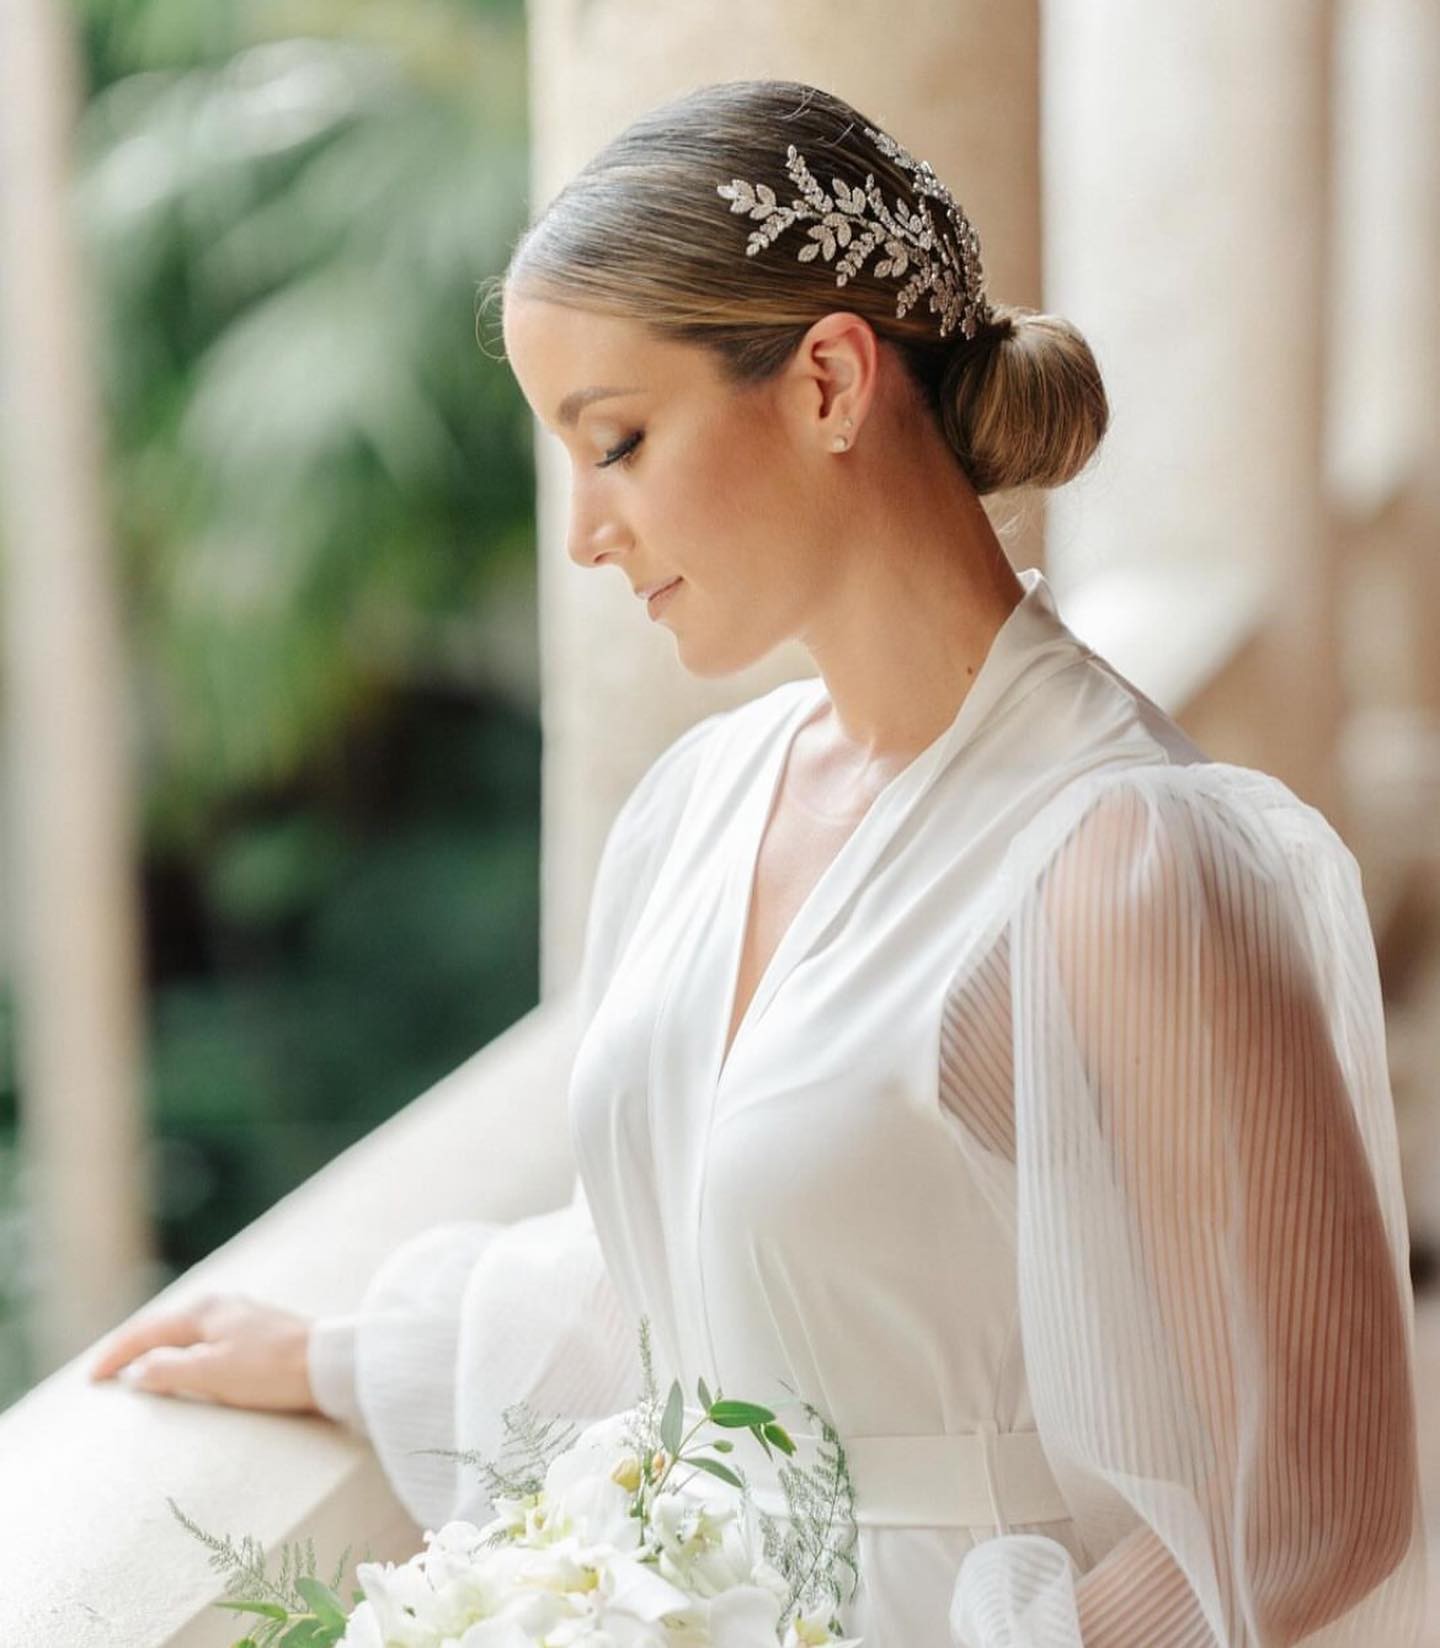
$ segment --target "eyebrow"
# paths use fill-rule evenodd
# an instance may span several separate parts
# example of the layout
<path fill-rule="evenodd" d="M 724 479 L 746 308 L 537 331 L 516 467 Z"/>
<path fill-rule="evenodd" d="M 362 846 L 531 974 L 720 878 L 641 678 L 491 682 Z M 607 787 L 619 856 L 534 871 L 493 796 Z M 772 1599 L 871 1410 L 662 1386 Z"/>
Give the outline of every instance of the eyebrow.
<path fill-rule="evenodd" d="M 560 402 L 555 419 L 563 427 L 574 427 L 582 410 L 590 403 L 604 398 L 627 395 L 642 392 L 638 387 L 628 388 L 604 386 L 591 386 L 570 393 Z"/>

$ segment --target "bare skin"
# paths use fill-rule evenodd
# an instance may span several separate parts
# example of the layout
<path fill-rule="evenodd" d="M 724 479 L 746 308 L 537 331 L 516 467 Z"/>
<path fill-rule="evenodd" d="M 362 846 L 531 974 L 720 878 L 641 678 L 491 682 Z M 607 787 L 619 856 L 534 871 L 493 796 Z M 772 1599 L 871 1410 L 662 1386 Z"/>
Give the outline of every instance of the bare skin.
<path fill-rule="evenodd" d="M 825 682 L 829 704 L 805 750 L 820 807 L 842 813 L 849 797 L 904 765 L 951 722 L 1000 625 L 1024 594 L 979 500 L 895 353 L 860 316 L 838 310 L 813 323 L 782 370 L 760 385 L 738 387 L 724 380 L 714 357 L 701 347 L 657 340 L 639 323 L 510 293 L 504 311 L 506 355 L 540 423 L 559 438 L 573 461 L 567 553 L 580 567 L 615 567 L 635 591 L 680 576 L 657 621 L 672 631 L 683 667 L 703 677 L 731 674 L 767 656 L 786 639 L 799 640 Z M 590 400 L 567 422 L 562 403 L 589 386 L 623 387 L 628 393 Z"/>
<path fill-rule="evenodd" d="M 573 459 L 567 552 L 580 567 L 615 567 L 634 591 L 681 579 L 656 621 L 671 629 L 683 667 L 704 678 L 734 673 L 797 638 L 825 681 L 827 701 L 796 738 L 757 863 L 728 1044 L 789 918 L 875 794 L 952 722 L 996 634 L 1024 592 L 977 497 L 894 353 L 861 317 L 838 310 L 813 323 L 785 368 L 759 387 L 728 384 L 703 348 L 658 340 L 640 324 L 510 292 L 505 305 L 506 354 L 531 409 Z M 225 1295 L 137 1317 L 110 1336 L 90 1370 L 96 1380 L 135 1368 L 141 1390 L 277 1411 L 313 1411 L 306 1367 L 309 1319 L 244 1297 Z M 567 418 L 561 403 L 592 386 L 624 388 L 622 395 L 584 398 Z"/>
<path fill-rule="evenodd" d="M 91 1381 L 110 1380 L 126 1368 L 125 1378 L 141 1391 L 172 1396 L 185 1395 L 230 1406 L 286 1412 L 316 1412 L 306 1364 L 310 1318 L 236 1294 L 201 1296 L 188 1305 L 139 1314 L 107 1337 L 88 1371 Z"/>

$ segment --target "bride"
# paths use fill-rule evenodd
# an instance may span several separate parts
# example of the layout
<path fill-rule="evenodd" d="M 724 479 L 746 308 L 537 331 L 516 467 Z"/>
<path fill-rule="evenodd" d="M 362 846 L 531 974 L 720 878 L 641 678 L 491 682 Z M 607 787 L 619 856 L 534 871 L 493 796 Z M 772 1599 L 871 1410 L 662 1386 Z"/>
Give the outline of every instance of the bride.
<path fill-rule="evenodd" d="M 142 1317 L 113 1334 L 91 1371 L 254 1408 L 317 1409 L 364 1432 L 417 1523 L 487 1514 L 474 1473 L 420 1449 L 498 1449 L 500 1408 L 525 1396 L 542 1412 L 595 1418 L 639 1392 L 636 1320 L 651 1317 L 658 1373 L 765 1398 L 800 1391 L 837 1426 L 853 1473 L 860 1581 L 844 1624 L 873 1648 L 1272 1648 L 1296 1642 L 1394 1648 L 1418 1642 L 1426 1576 L 1417 1464 L 1408 1255 L 1375 955 L 1355 862 L 1327 821 L 1269 774 L 1217 761 L 1065 626 L 1043 574 L 1011 569 L 979 499 L 999 489 L 1058 486 L 1082 469 L 1104 434 L 1108 408 L 1092 352 L 1066 321 L 988 302 L 975 229 L 934 173 L 837 96 L 790 81 L 707 85 L 638 119 L 574 176 L 517 245 L 502 286 L 506 354 L 534 414 L 572 459 L 571 558 L 625 579 L 693 675 L 729 675 L 798 638 L 817 672 L 699 721 L 654 760 L 610 827 L 592 895 L 579 995 L 584 1027 L 567 1097 L 578 1176 L 569 1205 L 525 1220 L 440 1226 L 392 1253 L 354 1314 L 312 1321 L 233 1295 Z"/>

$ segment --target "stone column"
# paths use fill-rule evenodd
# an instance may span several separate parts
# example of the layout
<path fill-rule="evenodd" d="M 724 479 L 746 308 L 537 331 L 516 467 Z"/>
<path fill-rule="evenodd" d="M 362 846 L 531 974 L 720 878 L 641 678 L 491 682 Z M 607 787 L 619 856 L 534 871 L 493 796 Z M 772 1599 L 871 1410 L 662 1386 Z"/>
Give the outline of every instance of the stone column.
<path fill-rule="evenodd" d="M 1432 721 L 1440 717 L 1440 374 L 1440 6 L 1433 0 L 1343 0 L 1340 10 L 1338 138 L 1340 206 L 1333 329 L 1336 368 L 1332 410 L 1332 458 L 1338 495 L 1399 585 L 1398 604 L 1407 643 L 1391 666 L 1403 669 L 1406 706 Z"/>
<path fill-rule="evenodd" d="M 1381 954 L 1395 968 L 1396 937 L 1419 913 L 1413 877 L 1421 859 L 1440 869 L 1440 836 L 1433 823 L 1440 800 L 1440 391 L 1440 80 L 1440 7 L 1432 0 L 1340 0 L 1337 18 L 1335 277 L 1331 314 L 1332 390 L 1329 401 L 1329 467 L 1335 505 L 1345 528 L 1345 659 L 1348 685 L 1344 769 L 1367 891 L 1380 934 L 1392 933 Z"/>
<path fill-rule="evenodd" d="M 13 0 L 0 11 L 0 380 L 3 534 L 7 817 L 10 826 L 6 902 L 16 935 L 10 951 L 20 1031 L 21 1141 L 38 1308 L 36 1353 L 41 1375 L 79 1351 L 152 1292 L 141 1102 L 140 944 L 132 767 L 136 740 L 128 718 L 118 599 L 106 535 L 99 408 L 69 207 L 68 143 L 76 91 L 68 14 L 55 0 Z"/>
<path fill-rule="evenodd" d="M 1097 570 L 1124 570 L 1138 586 L 1159 579 L 1177 633 L 1195 621 L 1194 587 L 1226 604 L 1263 602 L 1264 622 L 1222 681 L 1186 718 L 1215 755 L 1271 769 L 1318 806 L 1331 803 L 1337 704 L 1336 575 L 1323 469 L 1331 19 L 1324 0 L 1270 0 L 1265 5 L 1155 6 L 1140 0 L 1054 0 L 1044 9 L 1046 304 L 1072 318 L 1092 340 L 1112 398 L 1113 424 L 1093 468 L 1054 497 L 1050 517 L 1050 557 L 1059 596 Z"/>
<path fill-rule="evenodd" d="M 1410 658 L 1415 705 L 1435 736 L 1440 732 L 1440 6 L 1433 0 L 1349 0 L 1356 46 L 1371 66 L 1366 103 L 1356 116 L 1356 141 L 1362 126 L 1371 133 L 1373 158 L 1365 194 L 1385 217 L 1368 225 L 1372 240 L 1353 249 L 1358 259 L 1371 252 L 1352 306 L 1337 319 L 1351 358 L 1387 379 L 1357 384 L 1366 405 L 1380 399 L 1390 409 L 1400 495 L 1399 553 L 1409 598 Z"/>
<path fill-rule="evenodd" d="M 982 237 L 989 294 L 997 300 L 1039 306 L 1038 17 L 1035 1 L 963 0 L 949 6 L 908 8 L 901 25 L 885 0 L 861 0 L 841 10 L 810 0 L 780 6 L 744 0 L 718 14 L 699 6 L 653 7 L 631 0 L 531 0 L 533 199 L 543 203 L 589 155 L 643 110 L 699 84 L 738 78 L 788 78 L 825 86 L 851 101 L 934 166 L 972 216 Z M 702 714 L 748 698 L 810 667 L 798 646 L 719 684 L 687 677 L 666 630 L 649 624 L 619 580 L 577 568 L 564 555 L 568 461 L 544 439 L 538 449 L 544 777 L 542 986 L 547 992 L 565 985 L 575 973 L 595 862 L 613 812 L 655 753 Z M 1043 521 L 1038 503 L 987 500 L 1015 565 L 1038 562 Z"/>

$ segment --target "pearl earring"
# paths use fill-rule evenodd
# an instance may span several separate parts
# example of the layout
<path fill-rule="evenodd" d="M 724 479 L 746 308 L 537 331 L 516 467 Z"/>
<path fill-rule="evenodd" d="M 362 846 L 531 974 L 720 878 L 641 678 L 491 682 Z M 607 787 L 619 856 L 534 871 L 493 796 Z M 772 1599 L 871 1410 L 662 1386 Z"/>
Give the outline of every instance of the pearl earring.
<path fill-rule="evenodd" d="M 832 450 L 837 452 L 845 450 L 848 446 L 848 439 L 844 436 L 836 436 L 832 442 Z M 853 427 L 853 419 L 847 416 L 844 420 L 844 427 L 848 430 Z"/>

